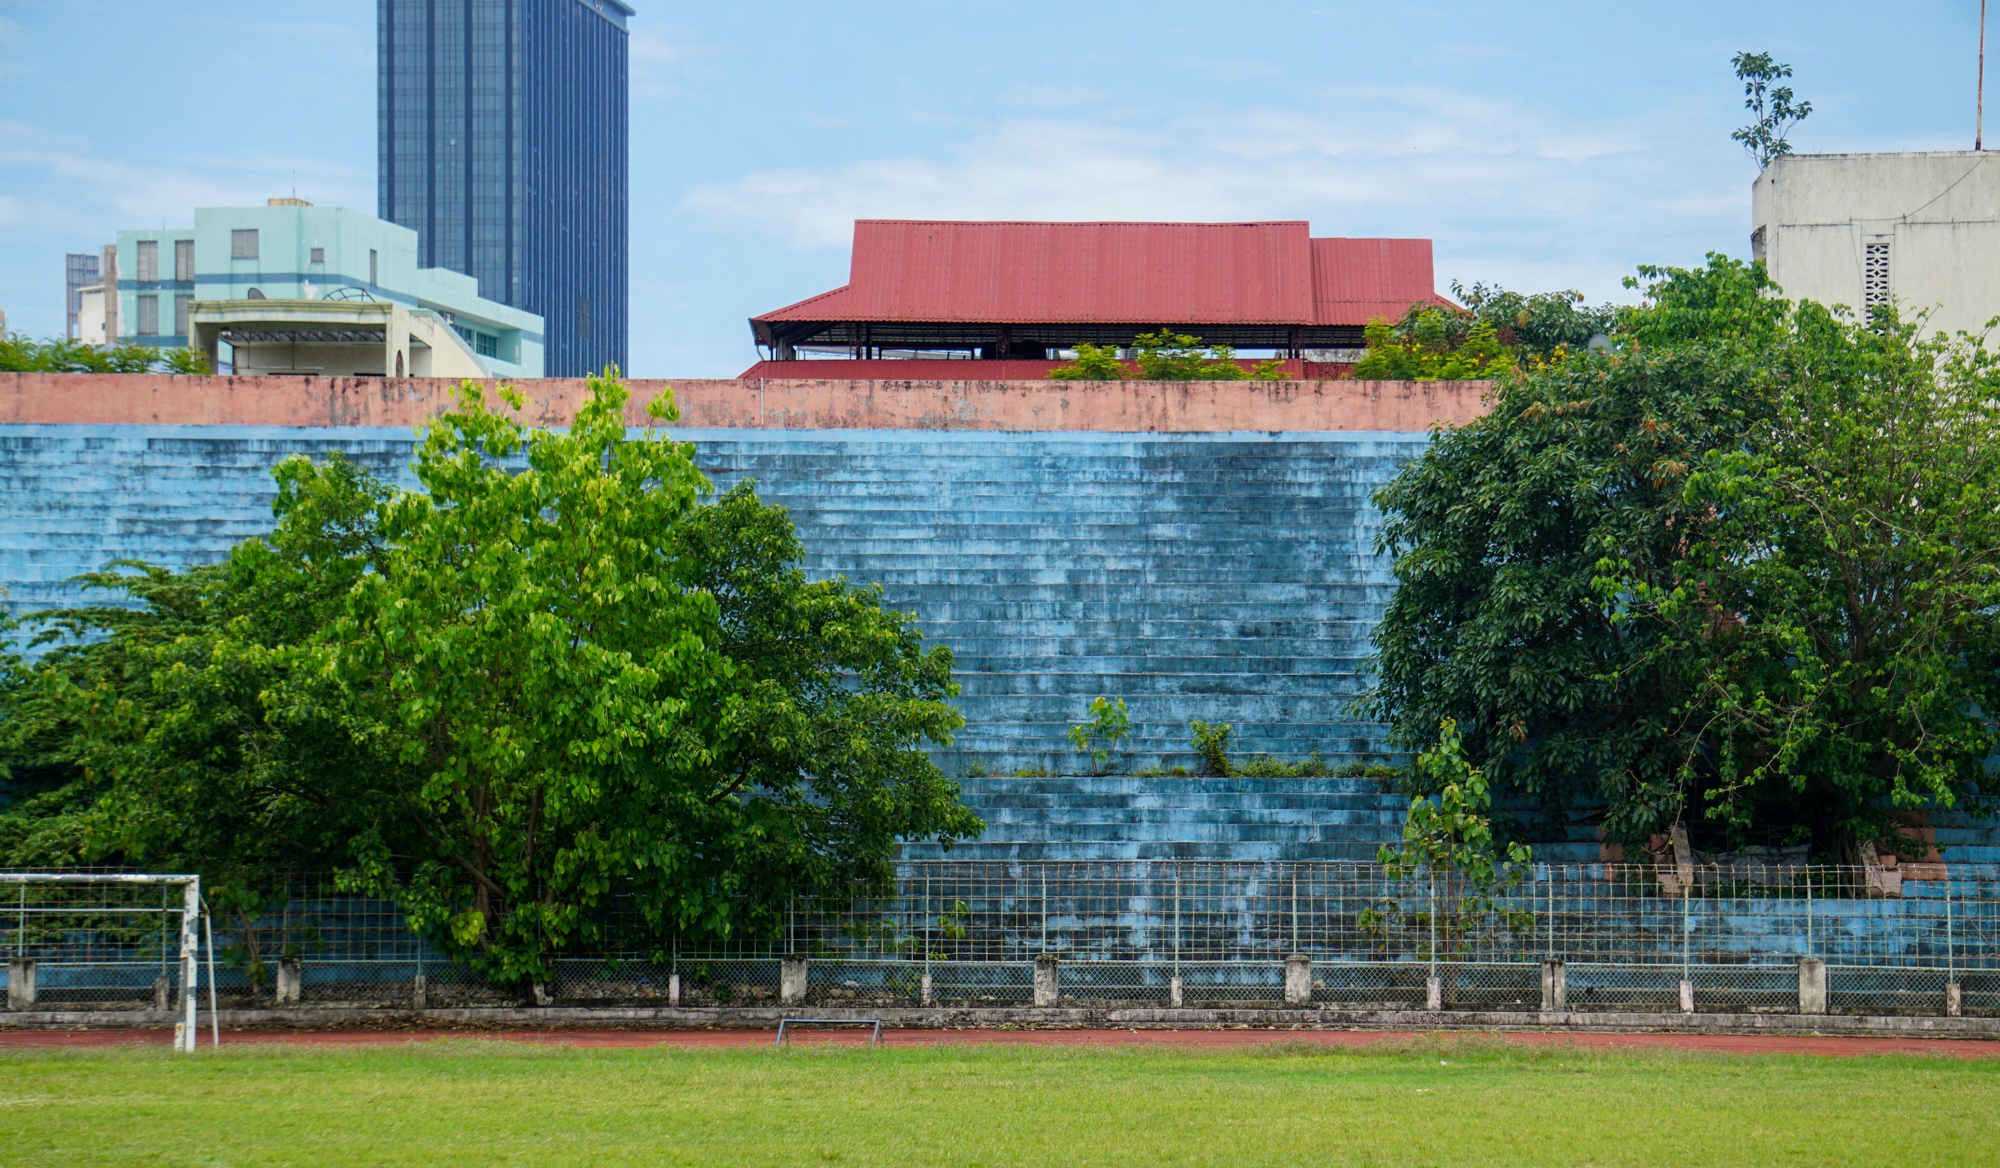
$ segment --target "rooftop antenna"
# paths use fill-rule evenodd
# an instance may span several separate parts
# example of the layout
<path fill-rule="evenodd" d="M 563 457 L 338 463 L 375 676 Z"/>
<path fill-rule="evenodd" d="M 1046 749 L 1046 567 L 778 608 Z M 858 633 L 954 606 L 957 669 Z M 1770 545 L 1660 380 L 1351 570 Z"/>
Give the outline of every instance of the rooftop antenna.
<path fill-rule="evenodd" d="M 1983 150 L 1983 75 L 1984 37 L 1986 21 L 1986 0 L 1981 0 L 1981 10 L 1978 56 L 1975 143 L 1975 153 Z"/>

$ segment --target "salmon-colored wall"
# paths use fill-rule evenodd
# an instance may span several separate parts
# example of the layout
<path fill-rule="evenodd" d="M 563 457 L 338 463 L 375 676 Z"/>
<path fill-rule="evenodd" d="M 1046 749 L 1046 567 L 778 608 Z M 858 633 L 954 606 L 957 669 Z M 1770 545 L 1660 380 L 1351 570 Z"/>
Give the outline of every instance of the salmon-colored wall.
<path fill-rule="evenodd" d="M 644 403 L 669 386 L 682 413 L 678 427 L 814 429 L 1075 430 L 1137 432 L 1269 431 L 1423 431 L 1435 424 L 1460 425 L 1485 413 L 1486 382 L 1073 382 L 633 379 L 628 421 L 644 424 Z M 0 373 L 0 423 L 414 427 L 450 405 L 457 382 L 443 379 L 329 378 Z M 522 418 L 535 425 L 565 425 L 585 398 L 586 383 L 576 378 L 518 382 L 530 402 Z"/>

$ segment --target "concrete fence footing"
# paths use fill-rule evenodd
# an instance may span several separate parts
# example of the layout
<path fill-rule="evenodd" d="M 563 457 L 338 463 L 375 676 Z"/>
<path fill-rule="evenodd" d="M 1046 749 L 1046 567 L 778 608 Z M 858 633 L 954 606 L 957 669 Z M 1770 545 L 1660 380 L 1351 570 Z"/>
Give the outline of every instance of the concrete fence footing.
<path fill-rule="evenodd" d="M 24 1011 L 32 1008 L 36 1003 L 37 960 L 16 957 L 8 962 L 8 984 L 7 1001 L 9 1010 Z"/>
<path fill-rule="evenodd" d="M 276 970 L 275 1000 L 278 1005 L 297 1004 L 301 1001 L 302 983 L 302 962 L 299 957 L 279 957 Z"/>
<path fill-rule="evenodd" d="M 919 997 L 920 1005 L 928 1007 L 932 1004 L 934 987 L 932 974 L 926 972 L 920 978 L 920 993 Z"/>
<path fill-rule="evenodd" d="M 1684 979 L 1679 982 L 1679 1002 L 1681 1014 L 1695 1014 L 1694 989 L 1692 981 Z"/>
<path fill-rule="evenodd" d="M 1428 977 L 1426 981 L 1426 1009 L 1430 1011 L 1441 1011 L 1443 1008 L 1441 979 L 1437 977 Z"/>
<path fill-rule="evenodd" d="M 1184 995 L 1183 982 L 1181 976 L 1175 975 L 1169 980 L 1169 1004 L 1170 1008 L 1178 1009 L 1184 1006 Z"/>
<path fill-rule="evenodd" d="M 1806 958 L 1800 961 L 1798 967 L 1798 1012 L 1803 1015 L 1823 1015 L 1828 1013 L 1828 986 L 1826 966 L 1822 959 Z"/>
<path fill-rule="evenodd" d="M 1056 1006 L 1060 1000 L 1059 987 L 1058 958 L 1052 954 L 1042 954 L 1035 957 L 1033 977 L 1033 1000 L 1036 1007 L 1048 1008 Z"/>
<path fill-rule="evenodd" d="M 668 1002 L 670 1007 L 677 1008 L 681 1005 L 681 981 L 680 976 L 677 972 L 670 975 L 668 982 Z"/>
<path fill-rule="evenodd" d="M 1945 1012 L 1947 1017 L 1962 1017 L 1963 1005 L 1962 986 L 1956 982 L 1946 984 L 1945 991 Z"/>
<path fill-rule="evenodd" d="M 1302 1006 L 1310 1004 L 1312 997 L 1311 957 L 1294 953 L 1286 958 L 1284 976 L 1284 1000 L 1287 1005 Z"/>
<path fill-rule="evenodd" d="M 1566 963 L 1559 959 L 1543 961 L 1541 968 L 1541 985 L 1542 1009 L 1546 1012 L 1559 1012 L 1567 1008 L 1566 980 Z"/>
<path fill-rule="evenodd" d="M 172 1004 L 171 981 L 164 975 L 155 978 L 153 986 L 154 994 L 154 1010 L 164 1012 L 170 1009 Z"/>
<path fill-rule="evenodd" d="M 780 964 L 780 1003 L 786 1005 L 800 1005 L 806 1000 L 809 975 L 809 958 L 800 954 L 782 957 Z"/>
<path fill-rule="evenodd" d="M 427 1008 L 427 980 L 425 975 L 418 974 L 413 977 L 412 984 L 412 1009 L 421 1012 Z"/>

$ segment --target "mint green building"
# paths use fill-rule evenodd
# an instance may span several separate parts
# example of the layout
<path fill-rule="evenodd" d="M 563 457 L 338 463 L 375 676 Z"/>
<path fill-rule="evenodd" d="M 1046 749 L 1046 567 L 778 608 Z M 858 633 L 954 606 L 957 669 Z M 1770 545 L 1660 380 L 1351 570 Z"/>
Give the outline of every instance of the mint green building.
<path fill-rule="evenodd" d="M 543 376 L 543 321 L 538 315 L 481 297 L 476 279 L 449 270 L 417 267 L 417 232 L 347 208 L 313 206 L 297 199 L 274 199 L 262 207 L 196 208 L 193 229 L 119 231 L 117 248 L 118 340 L 128 343 L 204 349 L 219 372 L 345 375 L 535 377 Z"/>

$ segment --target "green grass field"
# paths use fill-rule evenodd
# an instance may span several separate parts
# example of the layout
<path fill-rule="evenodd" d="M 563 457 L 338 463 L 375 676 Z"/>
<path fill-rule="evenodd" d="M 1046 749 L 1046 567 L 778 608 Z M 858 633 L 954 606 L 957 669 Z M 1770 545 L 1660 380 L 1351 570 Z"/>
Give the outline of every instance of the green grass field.
<path fill-rule="evenodd" d="M 977 1047 L 742 1049 L 579 1049 L 469 1040 L 370 1048 L 228 1047 L 192 1058 L 136 1047 L 0 1054 L 0 1162 L 9 1165 L 989 1165 L 1557 1165 L 2000 1164 L 2000 1062 L 1888 1056 L 1841 1058 L 1535 1048 L 1471 1039 L 1330 1050 L 1291 1045 L 1257 1049 Z"/>

